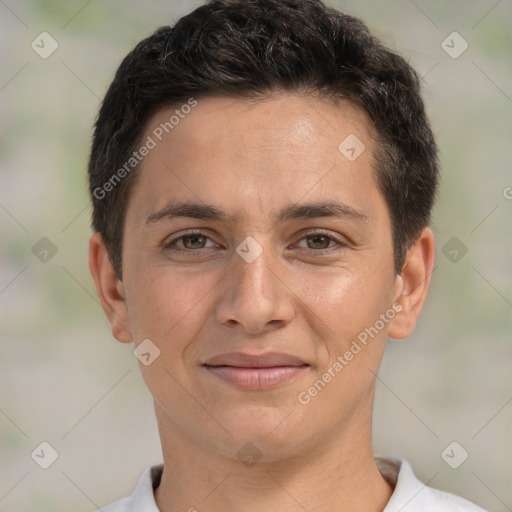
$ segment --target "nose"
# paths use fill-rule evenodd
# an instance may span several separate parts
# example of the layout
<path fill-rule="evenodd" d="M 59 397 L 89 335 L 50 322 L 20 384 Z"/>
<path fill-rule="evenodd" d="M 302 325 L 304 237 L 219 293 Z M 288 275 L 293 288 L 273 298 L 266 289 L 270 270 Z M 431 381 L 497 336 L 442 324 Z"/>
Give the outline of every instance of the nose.
<path fill-rule="evenodd" d="M 225 325 L 239 328 L 248 334 L 258 334 L 273 328 L 282 327 L 290 322 L 295 313 L 292 286 L 286 284 L 284 274 L 270 248 L 263 248 L 262 252 L 253 262 L 248 262 L 236 252 L 233 257 L 233 262 L 224 286 L 220 292 L 216 308 L 217 320 Z"/>

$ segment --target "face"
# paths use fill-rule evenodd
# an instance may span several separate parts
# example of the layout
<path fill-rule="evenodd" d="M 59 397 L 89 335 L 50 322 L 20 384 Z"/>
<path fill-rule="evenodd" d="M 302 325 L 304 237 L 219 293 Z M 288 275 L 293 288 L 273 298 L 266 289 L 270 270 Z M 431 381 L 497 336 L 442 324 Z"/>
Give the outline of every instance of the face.
<path fill-rule="evenodd" d="M 204 98 L 159 142 L 153 131 L 168 120 L 175 110 L 162 110 L 151 119 L 143 139 L 150 136 L 158 143 L 145 157 L 127 209 L 123 251 L 123 281 L 118 287 L 126 306 L 126 325 L 136 346 L 149 338 L 152 355 L 157 347 L 161 354 L 149 365 L 140 364 L 143 377 L 154 398 L 160 423 L 164 421 L 166 430 L 232 457 L 248 442 L 259 447 L 267 459 L 282 457 L 347 432 L 369 431 L 375 377 L 383 352 L 388 331 L 401 307 L 395 303 L 400 292 L 400 277 L 394 274 L 391 224 L 388 210 L 373 176 L 374 143 L 369 121 L 361 111 L 348 103 L 336 105 L 318 100 L 282 94 L 257 102 L 220 98 Z"/>

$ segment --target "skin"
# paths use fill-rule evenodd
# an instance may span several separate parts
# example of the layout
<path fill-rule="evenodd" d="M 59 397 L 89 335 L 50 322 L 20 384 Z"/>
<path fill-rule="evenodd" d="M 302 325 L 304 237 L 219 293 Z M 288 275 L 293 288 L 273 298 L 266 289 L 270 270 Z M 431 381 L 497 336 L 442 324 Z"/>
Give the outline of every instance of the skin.
<path fill-rule="evenodd" d="M 193 509 L 224 512 L 273 510 L 318 512 L 327 510 L 382 511 L 394 490 L 379 473 L 373 457 L 371 434 L 375 380 L 388 337 L 403 338 L 412 333 L 426 296 L 434 261 L 434 239 L 430 228 L 425 228 L 409 251 L 400 276 L 394 273 L 391 222 L 387 207 L 373 176 L 374 133 L 365 113 L 349 103 L 332 104 L 317 98 L 277 93 L 264 100 L 251 102 L 224 98 L 205 98 L 146 156 L 128 204 L 123 247 L 123 281 L 117 279 L 100 234 L 93 234 L 90 241 L 90 269 L 114 335 L 120 342 L 138 344 L 149 338 L 161 352 L 150 366 L 140 365 L 142 375 L 153 397 L 164 456 L 164 473 L 154 497 L 161 512 Z M 275 351 L 297 356 L 310 366 L 293 378 L 270 390 L 242 390 L 214 376 L 202 364 L 210 357 L 235 350 L 253 354 Z M 360 334 L 395 304 L 402 309 L 306 406 L 297 397 L 313 385 Z M 227 219 L 165 218 L 146 224 L 147 218 L 166 207 L 172 200 L 210 204 L 227 212 Z M 361 214 L 291 219 L 276 222 L 271 215 L 288 206 L 338 201 Z M 337 147 L 350 134 L 356 134 L 367 148 L 355 161 L 349 161 Z M 259 257 L 249 264 L 235 250 L 250 235 L 263 249 Z M 256 447 L 262 458 L 249 468 L 236 455 L 249 442 Z M 172 109 L 159 111 L 149 122 L 143 140 L 172 114 Z M 180 238 L 190 229 L 198 229 L 205 238 Z M 173 240 L 177 253 L 165 248 Z"/>

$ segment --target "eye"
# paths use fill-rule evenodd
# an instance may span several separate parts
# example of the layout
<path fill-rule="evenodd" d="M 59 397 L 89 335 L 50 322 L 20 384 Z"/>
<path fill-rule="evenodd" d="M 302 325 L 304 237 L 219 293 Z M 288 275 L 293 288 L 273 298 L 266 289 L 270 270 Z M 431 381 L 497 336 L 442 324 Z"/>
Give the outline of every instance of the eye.
<path fill-rule="evenodd" d="M 182 241 L 183 245 L 186 249 L 199 249 L 204 247 L 208 238 L 203 235 L 193 234 L 191 235 L 186 235 L 180 238 L 179 241 Z"/>
<path fill-rule="evenodd" d="M 189 232 L 173 239 L 167 243 L 164 244 L 164 248 L 171 251 L 182 252 L 190 252 L 211 247 L 219 247 L 209 237 L 200 232 Z M 208 246 L 208 240 L 210 243 Z"/>
<path fill-rule="evenodd" d="M 347 247 L 348 244 L 342 240 L 330 234 L 322 232 L 315 232 L 307 234 L 302 238 L 296 246 L 302 249 L 309 249 L 316 253 L 322 254 L 325 252 L 331 252 Z"/>
<path fill-rule="evenodd" d="M 306 244 L 308 248 L 313 249 L 324 249 L 328 248 L 333 241 L 331 237 L 323 234 L 318 234 L 314 235 L 308 235 L 302 240 L 306 240 Z"/>

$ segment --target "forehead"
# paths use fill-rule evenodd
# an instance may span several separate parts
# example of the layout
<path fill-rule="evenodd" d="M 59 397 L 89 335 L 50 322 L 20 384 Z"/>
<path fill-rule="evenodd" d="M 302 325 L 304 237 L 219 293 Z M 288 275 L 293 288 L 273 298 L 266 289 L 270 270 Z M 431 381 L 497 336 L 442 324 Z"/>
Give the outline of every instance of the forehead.
<path fill-rule="evenodd" d="M 170 109 L 163 109 L 156 113 L 149 122 L 145 132 L 156 137 L 158 142 L 168 142 L 174 145 L 173 151 L 180 153 L 201 148 L 203 156 L 207 150 L 216 154 L 222 154 L 225 148 L 229 147 L 230 153 L 252 150 L 278 149 L 292 153 L 308 153 L 315 156 L 311 151 L 312 144 L 322 147 L 329 147 L 336 156 L 337 144 L 333 147 L 333 140 L 344 139 L 347 135 L 359 133 L 360 137 L 371 144 L 372 132 L 371 125 L 365 112 L 350 102 L 340 101 L 336 103 L 318 98 L 284 93 L 279 93 L 264 99 L 239 99 L 220 97 L 208 97 L 198 100 L 194 108 L 188 108 L 186 104 Z"/>
<path fill-rule="evenodd" d="M 338 199 L 356 203 L 377 193 L 376 185 L 373 178 L 373 127 L 362 110 L 348 102 L 336 104 L 315 98 L 288 94 L 280 94 L 261 100 L 210 97 L 185 104 L 160 110 L 150 119 L 143 136 L 143 141 L 152 140 L 153 147 L 144 158 L 132 198 L 147 215 L 176 199 L 214 204 L 219 201 L 239 215 L 249 215 L 256 208 L 268 210 L 279 202 L 297 202 L 307 195 L 309 199 L 331 199 L 334 191 Z"/>

